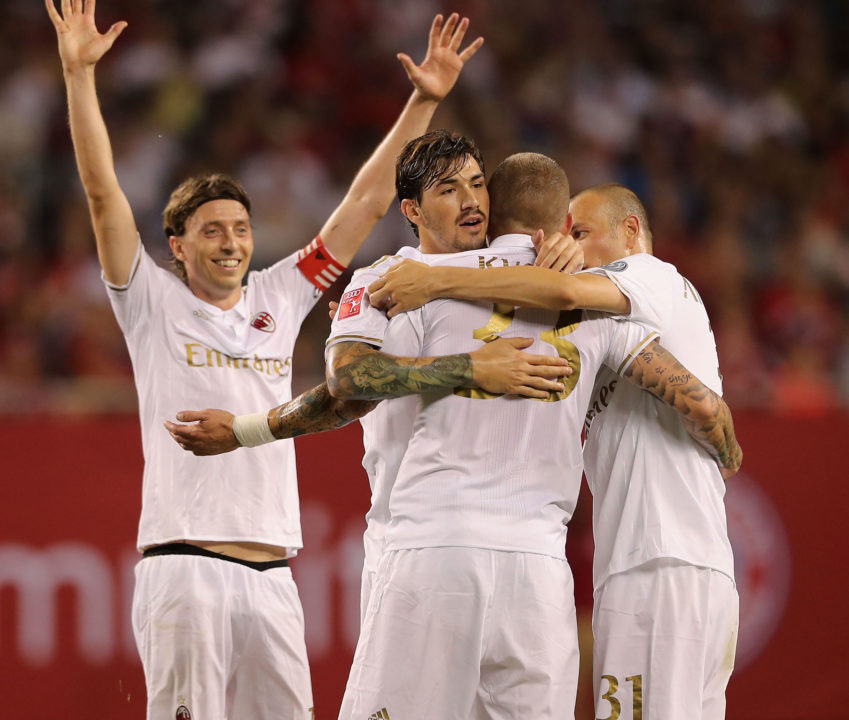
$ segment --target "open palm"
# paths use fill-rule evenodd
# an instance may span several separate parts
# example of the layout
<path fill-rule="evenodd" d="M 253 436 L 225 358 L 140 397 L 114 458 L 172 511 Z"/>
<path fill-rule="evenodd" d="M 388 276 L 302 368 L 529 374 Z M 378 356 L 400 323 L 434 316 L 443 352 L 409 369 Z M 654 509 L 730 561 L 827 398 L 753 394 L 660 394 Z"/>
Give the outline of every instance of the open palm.
<path fill-rule="evenodd" d="M 115 40 L 126 27 L 128 23 L 121 21 L 112 25 L 106 33 L 100 34 L 96 28 L 94 16 L 95 0 L 61 0 L 61 13 L 57 10 L 53 0 L 45 0 L 46 7 L 57 34 L 60 56 L 65 67 L 93 65 L 111 48 Z"/>
<path fill-rule="evenodd" d="M 397 56 L 415 87 L 425 98 L 441 101 L 453 87 L 465 62 L 474 55 L 483 43 L 483 38 L 479 37 L 460 53 L 459 49 L 469 24 L 468 18 L 459 19 L 459 14 L 453 13 L 444 24 L 442 15 L 437 15 L 434 19 L 430 31 L 427 55 L 421 65 L 416 65 L 408 55 L 402 53 Z"/>

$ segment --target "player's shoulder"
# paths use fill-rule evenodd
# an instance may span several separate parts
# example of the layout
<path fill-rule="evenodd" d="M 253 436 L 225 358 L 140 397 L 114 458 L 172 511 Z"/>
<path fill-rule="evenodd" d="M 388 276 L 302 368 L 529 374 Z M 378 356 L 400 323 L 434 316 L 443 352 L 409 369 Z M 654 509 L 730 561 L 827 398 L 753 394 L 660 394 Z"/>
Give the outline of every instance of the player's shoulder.
<path fill-rule="evenodd" d="M 647 253 L 638 253 L 614 261 L 598 268 L 592 269 L 599 273 L 605 274 L 612 278 L 620 277 L 624 278 L 645 276 L 650 277 L 664 275 L 679 275 L 677 268 L 673 265 Z"/>
<path fill-rule="evenodd" d="M 378 258 L 370 264 L 356 269 L 352 272 L 354 277 L 365 274 L 380 274 L 384 272 L 392 266 L 405 259 L 417 260 L 422 261 L 423 255 L 418 249 L 411 246 L 402 246 L 396 253 L 384 255 Z"/>

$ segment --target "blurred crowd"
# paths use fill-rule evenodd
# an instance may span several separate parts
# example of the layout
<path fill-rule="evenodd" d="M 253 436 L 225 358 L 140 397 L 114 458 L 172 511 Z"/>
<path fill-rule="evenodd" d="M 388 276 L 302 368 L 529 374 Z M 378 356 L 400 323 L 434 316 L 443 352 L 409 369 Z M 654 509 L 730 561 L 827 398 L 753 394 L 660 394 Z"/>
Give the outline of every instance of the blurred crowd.
<path fill-rule="evenodd" d="M 263 266 L 309 242 L 344 193 L 353 175 L 394 120 L 410 90 L 396 53 L 404 51 L 420 62 L 434 13 L 458 11 L 471 17 L 471 36 L 487 39 L 433 122 L 476 138 L 491 169 L 510 152 L 535 149 L 560 161 L 576 189 L 614 180 L 632 187 L 646 202 L 658 257 L 674 263 L 698 288 L 712 318 L 727 398 L 732 407 L 814 416 L 849 404 L 849 42 L 849 3 L 839 0 L 463 0 L 450 4 L 421 0 L 100 0 L 97 9 L 100 30 L 123 19 L 130 25 L 97 70 L 100 99 L 112 138 L 116 167 L 148 250 L 164 263 L 168 256 L 160 214 L 172 186 L 192 172 L 221 169 L 240 178 L 254 201 L 255 267 Z M 87 210 L 74 164 L 54 32 L 41 2 L 22 0 L 0 8 L 0 413 L 132 411 L 136 401 L 127 353 L 102 287 Z M 306 322 L 295 353 L 295 390 L 304 389 L 323 377 L 323 343 L 330 324 L 322 301 Z M 363 264 L 414 239 L 394 206 L 354 262 Z"/>

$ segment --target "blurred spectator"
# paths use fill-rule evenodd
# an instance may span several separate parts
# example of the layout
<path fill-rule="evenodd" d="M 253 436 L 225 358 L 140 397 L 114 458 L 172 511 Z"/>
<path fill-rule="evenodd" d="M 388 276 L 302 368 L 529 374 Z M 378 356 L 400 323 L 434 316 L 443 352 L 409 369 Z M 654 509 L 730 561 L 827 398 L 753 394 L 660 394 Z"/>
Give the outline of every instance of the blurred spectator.
<path fill-rule="evenodd" d="M 104 27 L 121 18 L 131 23 L 101 70 L 101 101 L 113 134 L 116 166 L 150 250 L 164 263 L 169 255 L 159 215 L 174 182 L 188 173 L 214 168 L 240 176 L 256 204 L 256 266 L 310 239 L 343 192 L 366 153 L 386 129 L 406 91 L 404 73 L 386 50 L 408 48 L 437 9 L 464 11 L 488 42 L 434 122 L 477 137 L 491 168 L 510 152 L 537 149 L 562 162 L 576 190 L 598 182 L 622 181 L 641 195 L 649 208 L 658 256 L 673 262 L 698 286 L 713 320 L 730 404 L 812 415 L 849 404 L 849 67 L 849 5 L 839 0 L 654 0 L 637 4 L 626 0 L 463 0 L 450 9 L 433 0 L 270 0 L 179 3 L 108 0 L 99 9 Z M 0 411 L 132 411 L 135 401 L 127 358 L 99 280 L 91 234 L 71 154 L 52 29 L 39 2 L 0 6 L 0 363 Z M 295 359 L 295 390 L 320 379 L 327 310 L 321 302 L 301 333 Z M 414 240 L 394 207 L 354 262 L 362 264 Z"/>

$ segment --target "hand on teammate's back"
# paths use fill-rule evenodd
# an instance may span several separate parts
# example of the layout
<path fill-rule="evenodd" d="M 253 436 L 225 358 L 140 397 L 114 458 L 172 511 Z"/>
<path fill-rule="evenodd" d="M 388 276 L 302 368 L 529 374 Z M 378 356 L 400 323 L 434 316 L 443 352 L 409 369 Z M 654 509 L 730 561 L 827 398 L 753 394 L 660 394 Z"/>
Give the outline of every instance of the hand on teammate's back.
<path fill-rule="evenodd" d="M 538 399 L 545 399 L 553 392 L 559 392 L 565 388 L 558 378 L 571 375 L 572 369 L 564 358 L 558 356 L 530 354 L 521 351 L 533 343 L 531 338 L 515 338 L 500 338 L 471 353 L 473 378 L 476 385 L 487 392 L 499 394 L 515 394 Z"/>
<path fill-rule="evenodd" d="M 370 303 L 375 307 L 386 311 L 388 317 L 393 317 L 397 314 L 418 308 L 435 298 L 428 291 L 428 278 L 433 269 L 428 264 L 408 259 L 404 259 L 395 265 L 369 286 L 368 290 Z"/>
<path fill-rule="evenodd" d="M 571 234 L 565 235 L 559 232 L 545 236 L 542 230 L 538 230 L 532 239 L 537 252 L 536 266 L 570 274 L 574 273 L 582 269 L 584 264 L 584 256 L 582 247 Z"/>

